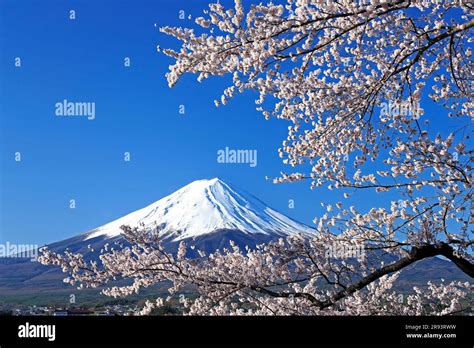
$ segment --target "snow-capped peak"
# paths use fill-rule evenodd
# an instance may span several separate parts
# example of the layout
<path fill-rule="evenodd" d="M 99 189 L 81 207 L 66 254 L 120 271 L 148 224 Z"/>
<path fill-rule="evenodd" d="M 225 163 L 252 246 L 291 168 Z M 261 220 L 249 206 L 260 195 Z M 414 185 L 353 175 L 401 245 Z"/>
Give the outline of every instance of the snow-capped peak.
<path fill-rule="evenodd" d="M 197 180 L 185 186 L 173 193 L 142 209 L 136 211 L 96 229 L 87 235 L 86 239 L 92 238 L 103 235 L 110 237 L 118 236 L 121 232 L 120 226 L 124 225 L 137 226 L 143 223 L 146 228 L 161 227 L 164 234 L 168 234 L 174 241 L 201 236 L 219 230 L 236 230 L 249 234 L 261 233 L 266 234 L 278 234 L 313 233 L 312 229 L 305 225 L 299 223 L 268 207 L 254 196 L 240 192 L 218 178 L 207 180 Z"/>

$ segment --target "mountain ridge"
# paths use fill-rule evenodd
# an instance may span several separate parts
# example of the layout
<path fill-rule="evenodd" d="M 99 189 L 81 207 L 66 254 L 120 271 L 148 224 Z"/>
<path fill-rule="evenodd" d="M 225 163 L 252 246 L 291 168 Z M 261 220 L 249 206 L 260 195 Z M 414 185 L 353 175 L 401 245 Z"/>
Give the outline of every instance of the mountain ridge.
<path fill-rule="evenodd" d="M 188 256 L 192 257 L 199 250 L 210 252 L 229 247 L 232 240 L 241 248 L 247 246 L 254 249 L 258 245 L 295 233 L 314 233 L 313 229 L 286 216 L 267 206 L 260 200 L 250 194 L 243 193 L 217 178 L 207 180 L 197 180 L 149 205 L 90 231 L 47 245 L 51 250 L 61 253 L 68 249 L 72 252 L 81 252 L 86 258 L 95 259 L 105 244 L 126 243 L 119 227 L 126 224 L 134 226 L 144 223 L 145 228 L 153 228 L 165 223 L 163 238 L 164 245 L 167 251 L 175 252 L 181 240 L 195 248 L 188 248 Z M 66 276 L 58 267 L 41 265 L 37 262 L 19 258 L 0 258 L 0 289 L 3 294 L 21 295 L 25 300 L 40 293 L 52 294 L 59 291 L 67 294 L 72 289 L 61 281 Z M 435 279 L 463 280 L 467 277 L 451 263 L 440 259 L 422 261 L 403 271 L 399 281 L 406 288 L 423 284 L 425 279 Z M 174 219 L 182 223 L 174 223 Z M 200 215 L 207 214 L 203 219 Z M 181 234 L 176 231 L 182 229 Z"/>
<path fill-rule="evenodd" d="M 217 230 L 237 230 L 247 234 L 260 234 L 269 235 L 273 234 L 288 235 L 295 233 L 311 234 L 315 231 L 308 226 L 290 218 L 270 207 L 254 196 L 236 189 L 219 178 L 196 180 L 172 193 L 149 205 L 110 222 L 86 233 L 86 240 L 99 236 L 115 237 L 121 234 L 120 226 L 125 225 L 137 227 L 143 224 L 143 228 L 155 228 L 159 227 L 164 238 L 170 238 L 175 242 L 211 233 Z"/>

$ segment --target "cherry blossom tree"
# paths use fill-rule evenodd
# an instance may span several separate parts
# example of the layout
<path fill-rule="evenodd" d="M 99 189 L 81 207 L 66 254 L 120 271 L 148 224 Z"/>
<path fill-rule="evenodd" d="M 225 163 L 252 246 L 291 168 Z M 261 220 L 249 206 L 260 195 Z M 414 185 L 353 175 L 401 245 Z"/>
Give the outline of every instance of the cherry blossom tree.
<path fill-rule="evenodd" d="M 460 313 L 469 307 L 472 286 L 468 282 L 432 283 L 403 296 L 392 289 L 401 270 L 421 260 L 439 256 L 447 258 L 469 276 L 474 277 L 472 222 L 473 218 L 473 189 L 471 124 L 474 119 L 473 105 L 474 67 L 472 52 L 474 6 L 471 2 L 460 0 L 381 0 L 363 1 L 290 0 L 245 6 L 241 0 L 235 0 L 235 5 L 227 7 L 220 3 L 211 4 L 203 16 L 196 19 L 197 28 L 163 27 L 161 31 L 180 40 L 180 48 L 162 51 L 174 60 L 166 79 L 173 87 L 185 73 L 197 74 L 198 82 L 213 76 L 229 76 L 229 86 L 215 102 L 217 106 L 226 104 L 239 93 L 249 90 L 257 93 L 256 105 L 266 119 L 276 118 L 288 121 L 288 135 L 278 152 L 290 169 L 274 179 L 275 183 L 309 180 L 312 189 L 332 189 L 337 201 L 322 203 L 328 212 L 315 219 L 316 233 L 312 238 L 297 235 L 252 249 L 241 250 L 237 247 L 190 259 L 186 257 L 186 244 L 182 244 L 176 255 L 166 252 L 161 244 L 160 232 L 123 226 L 124 236 L 132 243 L 130 247 L 103 253 L 99 262 L 85 261 L 82 255 L 68 252 L 61 255 L 45 249 L 40 262 L 58 265 L 71 274 L 67 281 L 74 285 L 93 287 L 108 286 L 103 292 L 111 296 L 125 296 L 162 281 L 171 281 L 170 296 L 190 287 L 199 295 L 194 299 L 181 297 L 183 309 L 188 314 L 286 314 L 320 315 L 401 314 L 408 315 Z M 382 206 L 369 209 L 344 203 L 359 194 L 381 196 Z M 457 124 L 444 135 L 431 132 L 430 121 L 445 119 L 447 124 Z M 146 314 L 169 299 L 148 301 L 141 314 Z M 422 106 L 430 104 L 446 112 L 427 114 Z M 132 279 L 128 286 L 113 286 L 113 280 Z M 347 251 L 343 258 L 335 250 Z M 347 255 L 348 250 L 363 251 Z"/>

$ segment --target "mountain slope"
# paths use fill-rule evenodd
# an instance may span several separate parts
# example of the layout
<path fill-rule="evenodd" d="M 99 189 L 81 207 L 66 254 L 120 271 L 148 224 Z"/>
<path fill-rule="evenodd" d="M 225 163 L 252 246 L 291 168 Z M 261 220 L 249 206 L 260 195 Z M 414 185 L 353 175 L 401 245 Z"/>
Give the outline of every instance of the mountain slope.
<path fill-rule="evenodd" d="M 59 253 L 67 249 L 73 252 L 81 252 L 88 258 L 96 258 L 100 250 L 106 243 L 112 245 L 116 242 L 124 243 L 120 227 L 123 225 L 138 226 L 142 224 L 147 228 L 162 227 L 165 248 L 173 253 L 181 240 L 195 247 L 189 251 L 191 257 L 198 250 L 210 252 L 229 246 L 231 240 L 241 247 L 248 246 L 252 248 L 259 244 L 295 233 L 311 234 L 314 230 L 305 225 L 297 222 L 270 208 L 253 196 L 239 191 L 218 178 L 209 180 L 198 180 L 159 200 L 142 209 L 136 211 L 84 234 L 50 244 L 48 248 Z M 72 288 L 61 281 L 65 276 L 58 267 L 41 265 L 28 259 L 12 258 L 0 258 L 0 307 L 2 301 L 8 301 L 5 296 L 23 296 L 24 301 L 40 294 L 68 297 Z M 420 262 L 404 271 L 399 279 L 402 288 L 408 289 L 415 285 L 423 285 L 426 279 L 466 280 L 467 276 L 460 271 L 450 262 L 436 258 Z M 88 249 L 89 244 L 94 251 Z"/>
<path fill-rule="evenodd" d="M 231 240 L 241 247 L 248 246 L 252 248 L 259 244 L 295 233 L 311 234 L 314 230 L 303 224 L 299 223 L 272 209 L 250 194 L 241 192 L 219 179 L 215 178 L 210 180 L 197 180 L 169 195 L 143 208 L 88 232 L 48 245 L 49 249 L 60 253 L 67 249 L 73 252 L 80 252 L 90 259 L 95 259 L 105 244 L 114 245 L 115 242 L 127 244 L 121 234 L 121 225 L 137 226 L 143 225 L 146 229 L 158 227 L 162 229 L 165 248 L 171 252 L 177 250 L 180 240 L 195 248 L 189 250 L 188 256 L 194 257 L 198 250 L 210 252 L 230 246 Z M 47 292 L 71 289 L 61 281 L 65 276 L 58 267 L 44 266 L 26 259 L 14 258 L 0 258 L 0 289 L 4 294 L 11 293 L 17 294 L 34 292 L 40 289 Z"/>
<path fill-rule="evenodd" d="M 134 227 L 143 224 L 145 228 L 161 227 L 165 237 L 176 242 L 182 240 L 199 237 L 220 230 L 230 230 L 239 231 L 248 235 L 288 235 L 296 233 L 310 234 L 314 231 L 307 226 L 297 222 L 270 208 L 252 195 L 240 192 L 218 178 L 208 180 L 198 180 L 193 182 L 173 193 L 148 206 L 98 228 L 88 234 L 86 240 L 99 236 L 115 237 L 121 233 L 120 226 L 127 225 Z"/>

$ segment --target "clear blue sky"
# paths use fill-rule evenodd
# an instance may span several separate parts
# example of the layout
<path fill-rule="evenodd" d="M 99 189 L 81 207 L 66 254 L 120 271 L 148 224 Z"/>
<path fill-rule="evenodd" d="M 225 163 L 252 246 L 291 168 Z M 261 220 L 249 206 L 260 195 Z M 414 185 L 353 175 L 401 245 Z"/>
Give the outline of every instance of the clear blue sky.
<path fill-rule="evenodd" d="M 164 75 L 171 60 L 156 52 L 156 46 L 166 47 L 176 45 L 175 41 L 160 33 L 156 25 L 192 25 L 192 21 L 179 19 L 180 9 L 196 17 L 206 7 L 206 1 L 173 0 L 139 0 L 51 1 L 0 0 L 0 157 L 0 242 L 31 243 L 47 243 L 85 232 L 153 202 L 196 179 L 219 177 L 255 195 L 271 206 L 308 225 L 322 211 L 319 203 L 330 196 L 327 190 L 310 191 L 309 183 L 276 185 L 264 179 L 266 175 L 273 177 L 286 168 L 277 155 L 277 149 L 286 135 L 287 122 L 279 120 L 266 121 L 255 109 L 255 95 L 249 93 L 239 96 L 225 107 L 215 108 L 213 101 L 227 85 L 226 80 L 210 79 L 199 85 L 193 76 L 187 76 L 173 89 L 168 88 Z M 62 100 L 96 102 L 96 119 L 55 117 L 55 103 Z M 226 146 L 238 149 L 258 149 L 258 167 L 216 163 L 216 152 Z M 131 67 L 124 68 L 124 57 L 131 57 Z M 124 152 L 131 152 L 131 162 L 123 161 Z M 69 20 L 69 10 L 76 10 L 76 20 Z M 69 209 L 69 199 L 76 199 L 76 209 Z M 288 199 L 295 200 L 295 209 L 288 209 Z M 15 162 L 15 152 L 21 152 L 22 162 Z M 185 105 L 186 115 L 179 114 L 179 104 Z M 15 57 L 21 57 L 21 68 L 15 67 Z"/>

